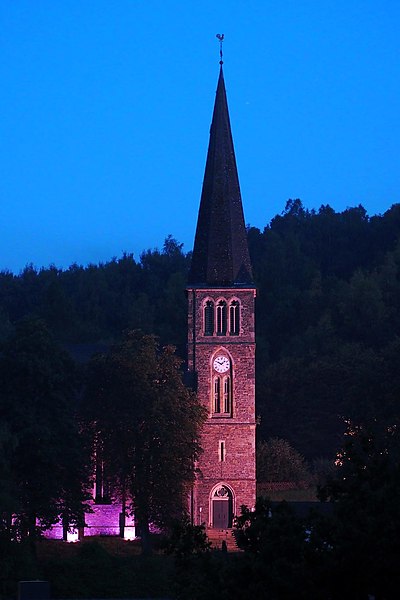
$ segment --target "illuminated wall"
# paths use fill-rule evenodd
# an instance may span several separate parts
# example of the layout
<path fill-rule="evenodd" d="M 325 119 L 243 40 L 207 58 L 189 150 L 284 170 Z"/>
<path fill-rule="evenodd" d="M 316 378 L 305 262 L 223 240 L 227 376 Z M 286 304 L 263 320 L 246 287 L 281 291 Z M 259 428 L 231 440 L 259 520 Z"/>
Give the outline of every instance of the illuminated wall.
<path fill-rule="evenodd" d="M 92 513 L 87 513 L 85 517 L 85 526 L 83 532 L 84 536 L 118 536 L 120 532 L 119 524 L 121 509 L 121 504 L 96 504 L 92 501 L 91 505 Z M 125 522 L 124 539 L 135 539 L 136 535 L 134 517 L 126 517 Z M 54 526 L 44 534 L 47 539 L 63 539 L 63 528 L 61 524 Z M 68 541 L 78 541 L 78 531 L 68 532 Z"/>

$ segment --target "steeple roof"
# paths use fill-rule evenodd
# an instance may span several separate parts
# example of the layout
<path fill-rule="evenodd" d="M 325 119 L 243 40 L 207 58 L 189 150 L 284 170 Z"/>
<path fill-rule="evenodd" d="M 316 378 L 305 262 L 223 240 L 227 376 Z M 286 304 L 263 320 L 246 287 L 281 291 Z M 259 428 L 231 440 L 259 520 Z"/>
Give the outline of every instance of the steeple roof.
<path fill-rule="evenodd" d="M 253 286 L 253 281 L 244 220 L 240 189 L 231 130 L 223 72 L 221 63 L 211 127 L 209 145 L 195 239 L 189 281 L 189 285 L 218 287 Z"/>

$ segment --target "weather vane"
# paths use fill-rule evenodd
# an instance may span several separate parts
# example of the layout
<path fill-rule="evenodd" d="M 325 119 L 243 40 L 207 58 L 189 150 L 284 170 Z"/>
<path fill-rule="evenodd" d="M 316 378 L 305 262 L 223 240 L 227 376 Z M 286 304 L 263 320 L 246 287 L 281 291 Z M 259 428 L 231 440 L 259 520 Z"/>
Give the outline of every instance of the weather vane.
<path fill-rule="evenodd" d="M 222 57 L 223 57 L 222 45 L 224 40 L 224 34 L 216 34 L 216 36 L 220 43 L 220 65 L 224 64 L 223 63 Z"/>

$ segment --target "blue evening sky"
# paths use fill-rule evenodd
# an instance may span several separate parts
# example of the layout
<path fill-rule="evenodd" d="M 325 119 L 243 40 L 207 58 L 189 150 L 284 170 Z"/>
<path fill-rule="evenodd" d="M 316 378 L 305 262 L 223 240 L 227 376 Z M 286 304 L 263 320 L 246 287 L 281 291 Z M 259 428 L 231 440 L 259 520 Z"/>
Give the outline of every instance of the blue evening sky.
<path fill-rule="evenodd" d="M 400 200 L 400 64 L 400 0 L 70 0 L 0 0 L 0 270 L 9 269 L 17 273 L 31 262 L 38 268 L 52 264 L 65 269 L 71 265 L 103 262 L 129 251 L 138 259 L 144 249 L 162 247 L 165 237 L 171 233 L 189 252 L 193 243 L 219 65 L 217 33 L 225 33 L 224 70 L 246 222 L 261 229 L 283 209 L 288 198 L 300 198 L 309 210 L 328 203 L 337 211 L 362 203 L 370 216 L 382 213 Z"/>

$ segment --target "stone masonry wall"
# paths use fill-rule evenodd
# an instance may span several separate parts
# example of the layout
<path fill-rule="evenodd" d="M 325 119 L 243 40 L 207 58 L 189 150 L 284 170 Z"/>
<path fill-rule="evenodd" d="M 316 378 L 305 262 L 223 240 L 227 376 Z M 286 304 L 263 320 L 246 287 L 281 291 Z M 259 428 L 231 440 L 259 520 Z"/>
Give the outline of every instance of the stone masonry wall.
<path fill-rule="evenodd" d="M 197 394 L 209 413 L 201 435 L 201 443 L 203 450 L 198 466 L 200 471 L 194 491 L 194 522 L 212 526 L 212 505 L 211 495 L 218 485 L 225 485 L 232 491 L 233 501 L 233 514 L 239 514 L 241 504 L 254 507 L 256 496 L 255 452 L 255 372 L 254 289 L 221 289 L 188 290 L 189 309 L 188 314 L 188 367 L 197 374 Z M 205 300 L 213 300 L 215 304 L 222 298 L 229 302 L 234 299 L 240 301 L 240 335 L 212 336 L 205 336 L 203 318 Z M 231 365 L 230 374 L 232 382 L 232 411 L 231 416 L 213 413 L 213 363 L 215 356 L 222 354 L 229 358 Z M 220 455 L 220 442 L 224 442 L 224 461 Z"/>

